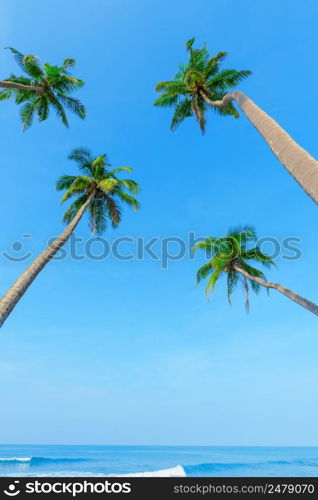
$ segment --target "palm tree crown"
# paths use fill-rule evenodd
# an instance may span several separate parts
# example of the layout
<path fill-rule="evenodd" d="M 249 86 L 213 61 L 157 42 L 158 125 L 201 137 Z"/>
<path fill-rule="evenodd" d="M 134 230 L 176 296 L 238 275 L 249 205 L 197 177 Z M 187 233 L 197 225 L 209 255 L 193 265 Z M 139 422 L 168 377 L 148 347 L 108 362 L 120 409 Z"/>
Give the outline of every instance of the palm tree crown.
<path fill-rule="evenodd" d="M 257 236 L 255 230 L 252 226 L 247 225 L 231 229 L 226 236 L 221 238 L 210 237 L 201 242 L 197 242 L 193 249 L 199 248 L 205 250 L 206 254 L 210 258 L 209 262 L 200 267 L 197 272 L 197 283 L 204 279 L 209 277 L 206 287 L 206 291 L 207 295 L 213 292 L 216 284 L 222 275 L 226 275 L 227 279 L 227 293 L 229 304 L 231 304 L 231 296 L 236 286 L 241 282 L 245 293 L 245 301 L 247 312 L 249 308 L 249 285 L 256 294 L 260 291 L 261 285 L 254 280 L 250 279 L 240 272 L 240 269 L 246 272 L 251 277 L 265 279 L 263 272 L 251 266 L 249 261 L 255 261 L 267 267 L 275 265 L 271 258 L 264 254 L 257 245 L 252 248 L 248 248 L 248 243 L 252 243 L 257 241 Z"/>
<path fill-rule="evenodd" d="M 118 179 L 117 174 L 122 171 L 131 172 L 132 168 L 124 166 L 112 169 L 105 154 L 95 158 L 90 151 L 84 148 L 73 149 L 68 158 L 76 161 L 83 175 L 77 176 L 64 175 L 58 179 L 56 187 L 59 191 L 66 191 L 62 199 L 62 203 L 72 197 L 76 197 L 64 215 L 63 221 L 68 223 L 72 220 L 83 205 L 91 198 L 88 209 L 91 231 L 99 234 L 105 231 L 107 226 L 107 222 L 109 219 L 113 227 L 119 226 L 121 218 L 121 212 L 120 203 L 124 202 L 135 210 L 139 209 L 139 203 L 133 195 L 138 194 L 139 186 L 137 182 L 131 179 Z"/>
<path fill-rule="evenodd" d="M 84 82 L 70 75 L 70 71 L 75 65 L 75 59 L 71 58 L 66 58 L 61 66 L 52 66 L 47 63 L 41 66 L 37 57 L 33 55 L 24 55 L 20 52 L 12 47 L 7 47 L 14 55 L 16 61 L 26 75 L 18 77 L 12 74 L 9 78 L 1 82 L 1 86 L 6 88 L 0 92 L 0 100 L 5 100 L 14 97 L 16 104 L 22 104 L 20 114 L 24 130 L 31 125 L 36 113 L 40 122 L 46 120 L 49 115 L 50 107 L 54 110 L 64 125 L 68 126 L 68 122 L 65 110 L 65 108 L 79 116 L 83 120 L 86 114 L 84 105 L 77 99 L 69 95 L 83 86 Z"/>
<path fill-rule="evenodd" d="M 195 116 L 203 133 L 205 132 L 206 119 L 205 114 L 208 106 L 205 99 L 215 101 L 222 100 L 225 94 L 242 80 L 251 74 L 251 71 L 245 70 L 239 71 L 232 69 L 226 69 L 220 70 L 220 65 L 227 54 L 226 52 L 220 52 L 211 58 L 205 45 L 202 49 L 193 49 L 194 37 L 185 44 L 189 53 L 189 59 L 187 63 L 179 66 L 179 71 L 176 75 L 174 80 L 170 81 L 162 81 L 157 84 L 156 89 L 161 95 L 154 104 L 161 107 L 174 107 L 174 113 L 171 124 L 171 130 L 174 130 L 186 117 Z M 214 107 L 213 109 L 221 115 L 231 115 L 238 119 L 239 114 L 231 102 L 222 107 Z"/>

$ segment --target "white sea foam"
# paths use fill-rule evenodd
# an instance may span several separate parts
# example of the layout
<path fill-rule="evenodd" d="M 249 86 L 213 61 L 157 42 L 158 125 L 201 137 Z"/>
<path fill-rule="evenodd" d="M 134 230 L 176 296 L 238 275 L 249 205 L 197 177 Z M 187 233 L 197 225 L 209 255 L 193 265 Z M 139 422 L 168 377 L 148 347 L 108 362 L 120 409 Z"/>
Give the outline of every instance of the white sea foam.
<path fill-rule="evenodd" d="M 115 477 L 186 477 L 186 474 L 184 468 L 180 465 L 177 466 L 169 469 L 147 472 L 133 473 L 120 475 L 112 476 Z"/>
<path fill-rule="evenodd" d="M 32 459 L 32 457 L 9 457 L 11 458 L 4 457 L 0 457 L 0 462 L 30 462 Z"/>
<path fill-rule="evenodd" d="M 61 476 L 72 477 L 83 476 L 88 477 L 92 476 L 99 477 L 186 477 L 186 473 L 184 469 L 181 465 L 172 468 L 161 470 L 140 472 L 125 474 L 109 474 L 107 475 L 102 473 L 78 471 L 67 470 L 61 471 L 46 471 L 41 473 L 29 472 L 18 474 L 22 477 L 48 477 Z M 0 462 L 13 463 L 27 463 L 31 461 L 33 457 L 0 457 Z M 8 476 L 15 476 L 15 474 L 5 474 Z"/>

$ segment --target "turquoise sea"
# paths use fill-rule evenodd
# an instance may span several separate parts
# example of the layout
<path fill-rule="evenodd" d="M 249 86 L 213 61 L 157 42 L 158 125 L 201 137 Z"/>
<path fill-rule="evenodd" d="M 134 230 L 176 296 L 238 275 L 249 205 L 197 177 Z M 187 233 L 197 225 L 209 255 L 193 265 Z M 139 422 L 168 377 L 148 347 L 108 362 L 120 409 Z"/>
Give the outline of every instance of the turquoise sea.
<path fill-rule="evenodd" d="M 168 446 L 91 446 L 37 445 L 0 445 L 0 476 L 7 476 L 106 476 L 142 473 L 146 475 L 156 475 L 158 471 L 165 470 L 164 475 L 170 476 L 181 475 L 202 477 L 207 476 L 211 477 L 234 476 L 238 477 L 267 476 L 318 476 L 318 447 L 204 447 L 186 446 L 182 447 Z"/>

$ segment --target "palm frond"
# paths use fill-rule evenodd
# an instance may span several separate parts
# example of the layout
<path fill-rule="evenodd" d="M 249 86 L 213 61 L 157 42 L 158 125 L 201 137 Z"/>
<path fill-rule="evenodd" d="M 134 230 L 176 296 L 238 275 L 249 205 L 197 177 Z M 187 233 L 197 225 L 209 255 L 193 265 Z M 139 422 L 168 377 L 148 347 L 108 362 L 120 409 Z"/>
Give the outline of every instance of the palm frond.
<path fill-rule="evenodd" d="M 37 100 L 35 97 L 32 101 L 28 102 L 21 107 L 20 111 L 20 115 L 22 122 L 22 130 L 24 131 L 29 127 L 30 127 L 33 121 L 35 110 L 36 112 Z"/>
<path fill-rule="evenodd" d="M 9 50 L 14 54 L 14 58 L 19 67 L 24 71 L 25 71 L 24 62 L 24 55 L 16 49 L 12 47 L 5 47 L 5 49 Z"/>
<path fill-rule="evenodd" d="M 199 125 L 201 130 L 204 135 L 205 132 L 206 125 L 205 110 L 205 103 L 196 99 L 192 99 L 191 103 L 191 107 Z"/>
<path fill-rule="evenodd" d="M 42 70 L 38 61 L 38 58 L 33 55 L 25 55 L 23 58 L 23 63 L 25 72 L 32 78 L 36 81 L 40 80 L 42 79 L 44 75 L 43 70 Z"/>
<path fill-rule="evenodd" d="M 207 283 L 205 291 L 208 297 L 214 292 L 216 284 L 222 274 L 222 270 L 217 268 L 216 268 L 210 277 Z"/>
<path fill-rule="evenodd" d="M 221 250 L 221 246 L 223 242 L 222 239 L 213 237 L 209 237 L 202 241 L 200 241 L 196 242 L 192 250 L 194 251 L 198 248 L 205 250 L 206 254 L 206 256 L 210 256 L 211 257 L 215 255 Z"/>
<path fill-rule="evenodd" d="M 212 106 L 212 110 L 217 114 L 221 116 L 234 116 L 235 119 L 238 119 L 240 116 L 239 112 L 237 110 L 231 101 L 230 103 L 229 103 L 222 107 L 214 106 Z"/>
<path fill-rule="evenodd" d="M 236 237 L 239 242 L 245 243 L 249 240 L 250 241 L 257 241 L 257 234 L 254 226 L 249 224 L 244 224 L 246 225 L 240 225 L 233 227 L 228 230 L 227 235 L 229 237 Z"/>
<path fill-rule="evenodd" d="M 235 288 L 238 283 L 239 279 L 239 274 L 235 271 L 232 269 L 231 268 L 227 274 L 227 291 L 228 301 L 231 306 L 231 297 Z"/>
<path fill-rule="evenodd" d="M 48 100 L 51 105 L 55 111 L 57 116 L 61 119 L 62 123 L 67 127 L 69 127 L 69 125 L 66 114 L 62 105 L 56 97 L 53 92 L 47 90 L 46 95 Z"/>
<path fill-rule="evenodd" d="M 71 75 L 65 74 L 61 74 L 61 73 L 57 75 L 59 76 L 49 78 L 49 82 L 54 89 L 55 90 L 65 95 L 70 94 L 74 92 L 83 87 L 84 83 L 83 80 L 78 79 L 70 76 Z"/>
<path fill-rule="evenodd" d="M 215 88 L 219 89 L 224 92 L 236 86 L 243 80 L 252 74 L 252 72 L 248 70 L 243 70 L 239 71 L 232 69 L 223 69 L 216 74 L 213 78 L 209 79 L 206 84 L 208 88 L 214 89 Z"/>
<path fill-rule="evenodd" d="M 122 167 L 118 167 L 109 172 L 110 177 L 111 176 L 115 176 L 118 173 L 122 171 L 125 171 L 131 173 L 133 170 L 133 168 L 126 166 L 120 166 Z"/>
<path fill-rule="evenodd" d="M 205 75 L 207 79 L 216 74 L 219 72 L 220 63 L 224 60 L 228 53 L 223 51 L 216 54 L 215 56 L 211 57 L 207 63 L 205 70 Z"/>
<path fill-rule="evenodd" d="M 249 287 L 247 279 L 243 276 L 243 285 L 245 296 L 245 304 L 246 312 L 249 313 L 249 306 L 250 308 L 249 301 Z"/>
<path fill-rule="evenodd" d="M 76 65 L 76 60 L 73 58 L 66 58 L 63 63 L 62 69 L 64 70 L 68 68 L 74 68 Z"/>
<path fill-rule="evenodd" d="M 43 121 L 47 119 L 49 115 L 49 104 L 47 100 L 44 96 L 39 96 L 37 104 L 37 110 L 39 118 L 39 121 Z"/>
<path fill-rule="evenodd" d="M 86 115 L 86 109 L 84 105 L 77 99 L 67 96 L 64 95 L 59 92 L 58 91 L 57 95 L 62 105 L 69 109 L 72 112 L 78 116 L 82 119 L 85 119 Z"/>
<path fill-rule="evenodd" d="M 12 74 L 10 74 L 8 78 L 3 81 L 8 81 L 12 82 L 19 83 L 26 85 L 33 86 L 31 85 L 38 86 L 38 84 L 35 84 L 35 83 L 32 79 L 25 76 L 21 76 L 17 77 L 16 75 Z"/>
<path fill-rule="evenodd" d="M 74 218 L 78 211 L 87 200 L 88 195 L 85 193 L 74 201 L 66 211 L 64 214 L 63 218 L 63 222 L 67 223 L 67 224 Z"/>
<path fill-rule="evenodd" d="M 108 215 L 109 218 L 114 228 L 118 226 L 121 220 L 121 211 L 120 207 L 114 200 L 114 199 L 107 195 L 106 196 L 106 207 Z"/>
<path fill-rule="evenodd" d="M 198 269 L 196 274 L 197 284 L 199 284 L 199 283 L 213 272 L 214 268 L 211 262 L 205 264 Z"/>
<path fill-rule="evenodd" d="M 4 100 L 14 96 L 16 104 L 25 104 L 20 110 L 24 130 L 31 125 L 35 109 L 36 108 L 40 123 L 48 118 L 50 107 L 54 109 L 57 115 L 65 126 L 68 126 L 68 121 L 64 107 L 84 120 L 86 116 L 85 106 L 78 100 L 68 95 L 85 85 L 83 81 L 70 75 L 68 69 L 74 67 L 75 63 L 75 59 L 69 58 L 64 60 L 62 67 L 51 65 L 47 63 L 42 67 L 37 57 L 31 54 L 25 55 L 13 47 L 6 47 L 12 52 L 17 63 L 28 77 L 18 77 L 12 74 L 6 81 L 32 87 L 28 89 L 6 89 L 0 92 L 0 100 Z M 41 97 L 35 104 L 34 97 Z"/>
<path fill-rule="evenodd" d="M 106 231 L 107 225 L 107 207 L 104 200 L 97 199 L 95 198 L 89 207 L 90 221 L 91 232 L 94 233 L 101 234 Z"/>
<path fill-rule="evenodd" d="M 80 170 L 89 174 L 89 177 L 84 175 L 76 176 L 64 175 L 59 178 L 56 185 L 57 190 L 61 191 L 65 191 L 62 199 L 62 203 L 74 196 L 78 199 L 71 204 L 65 215 L 64 219 L 66 222 L 71 220 L 77 212 L 78 206 L 82 206 L 77 204 L 77 200 L 87 200 L 88 195 L 90 198 L 90 203 L 88 207 L 89 215 L 89 221 L 92 232 L 101 233 L 106 230 L 107 220 L 109 219 L 114 228 L 118 226 L 121 220 L 121 208 L 120 203 L 124 203 L 136 210 L 140 207 L 137 199 L 125 191 L 127 190 L 135 194 L 138 192 L 139 186 L 137 182 L 131 179 L 123 179 L 117 178 L 116 173 L 123 171 L 131 172 L 132 168 L 123 166 L 109 171 L 106 167 L 111 166 L 109 162 L 106 153 L 95 158 L 87 148 L 76 148 L 70 153 L 69 158 L 76 161 Z"/>
<path fill-rule="evenodd" d="M 87 167 L 87 165 L 92 163 L 94 160 L 92 153 L 89 149 L 82 147 L 78 147 L 80 148 L 74 148 L 71 152 L 68 157 L 71 160 L 78 162 L 79 166 L 80 167 L 84 166 Z"/>
<path fill-rule="evenodd" d="M 17 104 L 21 104 L 27 102 L 32 102 L 34 98 L 34 92 L 30 91 L 29 91 L 14 89 L 15 99 L 15 103 Z"/>
<path fill-rule="evenodd" d="M 188 71 L 192 72 L 195 70 L 198 72 L 203 74 L 205 70 L 208 60 L 208 52 L 206 48 L 206 46 L 205 46 L 201 49 L 195 49 L 191 48 L 190 51 L 190 59 L 188 67 Z"/>
<path fill-rule="evenodd" d="M 91 167 L 95 178 L 99 180 L 101 180 L 105 178 L 105 177 L 109 177 L 107 170 L 106 169 L 111 165 L 107 162 L 107 158 L 105 154 L 101 155 L 94 159 L 92 163 L 91 162 Z"/>
<path fill-rule="evenodd" d="M 212 101 L 221 100 L 228 91 L 252 73 L 248 70 L 220 69 L 220 65 L 228 53 L 220 52 L 211 58 L 205 45 L 200 49 L 194 47 L 195 38 L 193 38 L 186 43 L 189 58 L 187 63 L 179 65 L 179 71 L 176 75 L 174 80 L 164 81 L 159 82 L 156 86 L 156 91 L 162 95 L 154 101 L 154 105 L 161 107 L 173 107 L 175 110 L 171 125 L 171 130 L 174 130 L 186 117 L 195 116 L 203 133 L 206 127 L 205 118 L 206 105 L 202 100 L 202 92 L 204 91 Z M 233 103 L 229 102 L 226 106 L 220 107 L 216 106 L 212 106 L 213 110 L 218 114 L 224 116 L 233 116 L 238 119 L 239 114 Z"/>
<path fill-rule="evenodd" d="M 163 93 L 171 95 L 183 95 L 187 94 L 188 91 L 186 85 L 181 81 L 173 80 L 171 81 L 166 81 L 158 82 L 155 88 L 156 92 L 161 93 Z"/>
<path fill-rule="evenodd" d="M 253 248 L 246 247 L 249 241 L 258 241 L 254 226 L 248 224 L 241 226 L 237 226 L 229 230 L 226 236 L 219 238 L 212 237 L 207 238 L 203 241 L 196 242 L 194 249 L 199 248 L 205 251 L 208 256 L 213 258 L 198 269 L 197 274 L 197 283 L 210 276 L 206 286 L 206 292 L 208 295 L 213 292 L 217 282 L 224 273 L 227 277 L 227 295 L 229 303 L 231 304 L 231 298 L 234 290 L 239 281 L 242 281 L 245 298 L 245 305 L 248 312 L 249 308 L 249 287 L 258 294 L 263 284 L 268 292 L 267 284 L 262 282 L 258 283 L 257 278 L 266 282 L 266 277 L 262 271 L 250 265 L 249 261 L 253 260 L 260 263 L 266 267 L 270 267 L 275 264 L 271 258 L 262 252 L 257 245 Z"/>
<path fill-rule="evenodd" d="M 121 190 L 116 190 L 115 193 L 116 196 L 120 198 L 120 200 L 132 208 L 136 211 L 140 208 L 140 206 L 139 202 L 136 198 Z"/>
<path fill-rule="evenodd" d="M 190 99 L 185 99 L 182 101 L 176 106 L 174 114 L 172 119 L 170 128 L 172 132 L 185 118 L 186 118 L 193 115 L 193 113 L 191 109 L 191 103 Z"/>
<path fill-rule="evenodd" d="M 254 277 L 260 278 L 264 280 L 266 280 L 266 278 L 263 272 L 258 269 L 253 267 L 246 263 L 243 259 L 239 259 L 239 266 L 249 274 Z"/>
<path fill-rule="evenodd" d="M 179 100 L 179 94 L 169 95 L 171 94 L 165 93 L 159 97 L 154 101 L 154 105 L 158 107 L 171 107 L 176 106 Z"/>
<path fill-rule="evenodd" d="M 241 254 L 241 258 L 245 260 L 254 260 L 261 263 L 266 267 L 269 268 L 273 266 L 277 267 L 274 261 L 267 255 L 262 252 L 259 247 L 254 247 L 254 248 L 247 250 L 243 251 Z"/>
<path fill-rule="evenodd" d="M 115 187 L 118 183 L 118 181 L 117 179 L 109 178 L 104 178 L 103 180 L 98 183 L 98 188 L 104 192 L 106 194 L 111 193 Z"/>
<path fill-rule="evenodd" d="M 118 182 L 119 186 L 124 187 L 133 194 L 136 195 L 139 193 L 140 189 L 140 188 L 139 184 L 135 181 L 131 179 L 119 179 Z"/>
<path fill-rule="evenodd" d="M 7 88 L 1 91 L 0 92 L 0 101 L 6 100 L 11 98 L 13 93 L 13 89 L 11 88 Z"/>
<path fill-rule="evenodd" d="M 259 293 L 262 287 L 261 286 L 261 285 L 252 280 L 249 280 L 249 283 L 254 293 L 257 294 Z M 267 288 L 267 292 L 269 291 Z"/>
<path fill-rule="evenodd" d="M 75 176 L 63 175 L 57 180 L 56 187 L 57 190 L 60 191 L 67 189 L 69 189 L 73 183 L 76 179 L 76 177 Z"/>
<path fill-rule="evenodd" d="M 76 177 L 72 184 L 70 186 L 65 193 L 62 198 L 62 203 L 63 203 L 67 200 L 73 196 L 80 194 L 84 192 L 87 192 L 92 185 L 92 179 L 88 177 L 78 176 L 80 177 Z"/>
<path fill-rule="evenodd" d="M 195 41 L 195 37 L 192 38 L 186 42 L 186 49 L 189 50 L 191 49 Z"/>

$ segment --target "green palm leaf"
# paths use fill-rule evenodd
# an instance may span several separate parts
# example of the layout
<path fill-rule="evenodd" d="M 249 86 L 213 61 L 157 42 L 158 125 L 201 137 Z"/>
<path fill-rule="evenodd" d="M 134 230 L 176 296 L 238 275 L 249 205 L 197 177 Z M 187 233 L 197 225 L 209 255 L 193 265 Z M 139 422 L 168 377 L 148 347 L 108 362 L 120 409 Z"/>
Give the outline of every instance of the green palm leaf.
<path fill-rule="evenodd" d="M 69 127 L 69 125 L 67 117 L 64 109 L 62 104 L 59 101 L 53 92 L 48 91 L 46 94 L 49 103 L 53 108 L 55 110 L 56 114 L 61 120 L 63 124 L 67 127 Z"/>
<path fill-rule="evenodd" d="M 116 174 L 122 171 L 125 171 L 130 173 L 134 170 L 131 167 L 123 166 L 113 169 L 109 174 L 109 175 L 114 176 L 116 176 Z"/>
<path fill-rule="evenodd" d="M 123 171 L 128 172 L 132 171 L 132 167 L 119 167 L 112 170 L 106 155 L 101 155 L 95 158 L 92 154 L 91 151 L 85 148 L 76 148 L 69 154 L 69 159 L 76 161 L 80 171 L 86 174 L 77 176 L 69 175 L 64 175 L 59 178 L 56 185 L 57 191 L 65 191 L 62 199 L 62 203 L 75 196 L 76 198 L 65 213 L 63 220 L 68 223 L 76 215 L 78 211 L 89 198 L 90 202 L 88 207 L 89 217 L 89 222 L 92 232 L 99 234 L 103 233 L 107 227 L 108 219 L 114 228 L 118 226 L 121 220 L 122 215 L 120 203 L 123 203 L 137 211 L 139 207 L 139 201 L 129 193 L 137 194 L 139 187 L 137 182 L 131 179 L 121 179 L 116 176 Z"/>
<path fill-rule="evenodd" d="M 125 192 L 120 190 L 116 190 L 115 193 L 116 196 L 120 198 L 120 200 L 132 208 L 136 211 L 140 208 L 140 205 L 138 200 L 129 194 Z"/>
<path fill-rule="evenodd" d="M 220 69 L 221 64 L 226 56 L 227 52 L 220 52 L 211 58 L 205 45 L 200 49 L 194 47 L 195 38 L 193 38 L 186 43 L 186 47 L 189 57 L 187 63 L 179 65 L 179 70 L 174 79 L 160 82 L 155 87 L 156 91 L 161 95 L 155 100 L 154 105 L 160 107 L 170 107 L 174 108 L 174 113 L 171 125 L 171 130 L 173 130 L 186 118 L 194 116 L 204 134 L 206 126 L 206 112 L 208 103 L 218 115 L 223 116 L 232 116 L 235 118 L 239 118 L 239 113 L 231 102 L 224 106 L 211 105 L 210 101 L 218 101 L 223 99 L 224 95 L 252 73 L 248 70 Z"/>
<path fill-rule="evenodd" d="M 211 262 L 205 264 L 199 268 L 196 274 L 197 284 L 199 284 L 201 280 L 206 279 L 206 277 L 212 273 L 214 268 Z"/>
<path fill-rule="evenodd" d="M 228 301 L 231 306 L 231 299 L 233 292 L 239 281 L 239 277 L 238 273 L 233 270 L 230 270 L 227 274 L 227 291 Z"/>
<path fill-rule="evenodd" d="M 70 186 L 65 193 L 62 198 L 62 203 L 63 203 L 71 197 L 80 194 L 84 192 L 88 192 L 90 187 L 92 187 L 93 183 L 91 178 L 87 177 L 79 176 L 80 177 L 76 177 L 72 184 Z"/>
<path fill-rule="evenodd" d="M 191 103 L 190 99 L 186 99 L 182 101 L 176 106 L 174 114 L 171 123 L 170 129 L 173 131 L 185 118 L 193 115 L 193 113 L 191 109 Z"/>
<path fill-rule="evenodd" d="M 0 92 L 0 101 L 10 99 L 12 97 L 13 89 L 8 88 L 1 91 Z"/>
<path fill-rule="evenodd" d="M 217 88 L 225 92 L 230 89 L 237 85 L 244 79 L 251 75 L 251 71 L 244 70 L 240 71 L 237 71 L 233 69 L 225 69 L 221 71 L 215 76 L 207 81 L 207 87 L 213 91 L 214 88 Z"/>
<path fill-rule="evenodd" d="M 14 54 L 14 58 L 19 67 L 24 71 L 25 70 L 24 65 L 24 55 L 16 49 L 12 47 L 5 47 L 5 49 L 9 50 Z"/>
<path fill-rule="evenodd" d="M 57 93 L 58 99 L 62 105 L 78 116 L 82 119 L 85 119 L 86 115 L 86 109 L 84 105 L 77 99 L 67 96 L 64 95 L 59 92 Z"/>
<path fill-rule="evenodd" d="M 19 76 L 11 75 L 8 79 L 4 80 L 8 86 L 11 82 L 12 86 L 0 92 L 0 100 L 4 100 L 13 97 L 18 105 L 23 104 L 20 113 L 23 125 L 23 130 L 27 129 L 32 123 L 36 111 L 40 122 L 45 121 L 49 116 L 50 108 L 54 109 L 55 113 L 64 125 L 68 127 L 68 119 L 66 113 L 66 109 L 82 119 L 86 118 L 86 110 L 81 101 L 69 95 L 82 87 L 84 83 L 82 80 L 76 78 L 70 74 L 70 69 L 75 66 L 75 60 L 72 58 L 65 59 L 62 66 L 52 65 L 46 63 L 42 67 L 38 58 L 33 55 L 25 55 L 11 47 L 6 47 L 12 52 L 17 63 L 27 76 Z"/>
<path fill-rule="evenodd" d="M 37 110 L 40 122 L 41 121 L 43 121 L 47 119 L 48 118 L 50 107 L 49 109 L 49 104 L 46 98 L 40 96 L 38 99 L 37 106 Z"/>
<path fill-rule="evenodd" d="M 94 233 L 101 234 L 106 231 L 107 227 L 107 206 L 104 200 L 94 199 L 92 203 L 91 203 L 89 207 L 90 221 L 91 232 Z"/>
<path fill-rule="evenodd" d="M 24 69 L 27 74 L 33 79 L 37 82 L 43 79 L 44 73 L 40 66 L 38 62 L 38 58 L 32 55 L 25 55 L 23 58 Z"/>
<path fill-rule="evenodd" d="M 106 208 L 108 216 L 114 228 L 118 226 L 121 221 L 122 214 L 120 206 L 119 206 L 113 198 L 108 195 L 106 195 Z"/>
<path fill-rule="evenodd" d="M 20 110 L 20 118 L 21 116 L 23 130 L 25 130 L 29 127 L 30 127 L 33 121 L 35 111 L 36 111 L 37 102 L 37 98 L 33 98 L 33 100 L 24 104 L 24 105 Z"/>
<path fill-rule="evenodd" d="M 70 206 L 66 211 L 64 214 L 63 218 L 63 222 L 64 222 L 68 224 L 75 216 L 81 207 L 86 203 L 88 195 L 86 193 L 81 196 L 78 197 Z"/>
<path fill-rule="evenodd" d="M 245 297 L 245 305 L 247 312 L 249 309 L 249 288 L 251 288 L 257 295 L 262 287 L 260 283 L 254 280 L 260 279 L 266 282 L 266 277 L 262 271 L 250 265 L 250 261 L 254 260 L 266 267 L 271 267 L 274 263 L 271 258 L 262 252 L 257 245 L 253 248 L 248 248 L 248 243 L 257 241 L 257 235 L 254 227 L 250 225 L 243 225 L 230 229 L 226 236 L 220 238 L 210 237 L 196 243 L 194 249 L 198 248 L 205 251 L 205 256 L 209 258 L 208 262 L 204 263 L 197 271 L 197 283 L 208 278 L 206 289 L 207 295 L 213 293 L 218 282 L 224 274 L 227 279 L 227 296 L 229 304 L 231 304 L 232 295 L 239 282 L 242 283 Z"/>
<path fill-rule="evenodd" d="M 114 190 L 115 186 L 117 186 L 118 182 L 117 179 L 110 178 L 106 178 L 101 181 L 98 184 L 99 189 L 100 189 L 106 194 L 107 194 Z"/>
<path fill-rule="evenodd" d="M 76 65 L 76 60 L 73 58 L 66 58 L 63 63 L 63 67 L 62 65 L 63 70 L 66 70 L 68 68 L 74 68 Z"/>
<path fill-rule="evenodd" d="M 76 177 L 75 176 L 63 175 L 58 180 L 56 184 L 56 188 L 59 192 L 60 191 L 67 189 L 68 190 L 76 179 Z"/>
<path fill-rule="evenodd" d="M 133 194 L 136 195 L 139 193 L 140 188 L 139 184 L 135 181 L 131 179 L 120 179 L 118 182 L 120 186 L 125 188 Z"/>

